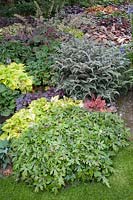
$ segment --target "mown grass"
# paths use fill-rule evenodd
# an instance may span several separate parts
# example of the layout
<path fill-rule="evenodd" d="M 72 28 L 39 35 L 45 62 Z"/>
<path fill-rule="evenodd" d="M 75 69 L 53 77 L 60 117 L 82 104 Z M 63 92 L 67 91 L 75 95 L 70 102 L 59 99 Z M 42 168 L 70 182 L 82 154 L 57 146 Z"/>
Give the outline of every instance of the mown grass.
<path fill-rule="evenodd" d="M 69 188 L 64 189 L 57 194 L 57 195 L 47 192 L 34 193 L 32 189 L 24 184 L 25 183 L 16 183 L 12 177 L 0 179 L 0 200 L 132 200 L 133 198 L 133 141 L 128 147 L 120 151 L 114 160 L 115 173 L 109 178 L 111 187 L 112 188 L 108 188 L 104 185 L 100 183 L 93 183 L 83 184 L 67 187 Z"/>

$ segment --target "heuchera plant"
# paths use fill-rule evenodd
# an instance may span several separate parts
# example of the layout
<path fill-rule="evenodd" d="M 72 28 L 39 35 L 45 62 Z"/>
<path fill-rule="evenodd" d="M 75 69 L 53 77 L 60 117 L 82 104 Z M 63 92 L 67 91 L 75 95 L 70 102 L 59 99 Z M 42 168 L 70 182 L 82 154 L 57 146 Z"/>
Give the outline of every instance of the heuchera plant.
<path fill-rule="evenodd" d="M 90 111 L 98 111 L 102 112 L 106 111 L 106 104 L 105 100 L 102 100 L 101 96 L 99 96 L 96 98 L 93 94 L 91 100 L 87 99 L 86 98 L 84 104 L 84 108 L 85 108 Z"/>

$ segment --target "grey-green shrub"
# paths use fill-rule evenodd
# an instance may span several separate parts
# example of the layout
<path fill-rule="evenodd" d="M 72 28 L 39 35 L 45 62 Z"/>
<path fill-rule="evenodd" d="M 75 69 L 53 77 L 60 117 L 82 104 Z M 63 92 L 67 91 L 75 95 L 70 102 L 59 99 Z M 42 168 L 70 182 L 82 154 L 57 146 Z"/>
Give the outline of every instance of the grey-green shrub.
<path fill-rule="evenodd" d="M 109 44 L 105 45 L 95 43 L 86 39 L 80 40 L 76 39 L 72 39 L 66 43 L 61 43 L 61 48 L 58 48 L 57 53 L 54 59 L 55 63 L 54 68 L 55 72 L 54 79 L 57 84 L 59 88 L 63 88 L 68 96 L 78 99 L 82 99 L 87 95 L 91 96 L 92 94 L 99 95 L 106 99 L 110 101 L 117 95 L 118 95 L 120 90 L 123 86 L 122 82 L 125 81 L 123 75 L 129 68 L 129 60 L 125 57 L 125 54 L 122 54 L 119 48 Z M 128 82 L 129 77 L 126 77 Z M 125 83 L 126 86 L 126 81 Z"/>
<path fill-rule="evenodd" d="M 29 109 L 20 110 L 21 116 L 16 113 L 16 117 L 13 117 L 7 121 L 7 123 L 3 129 L 7 133 L 10 129 L 10 134 L 17 132 L 20 137 L 14 138 L 12 143 L 13 153 L 13 160 L 14 172 L 18 180 L 22 180 L 31 185 L 35 188 L 35 191 L 44 190 L 49 190 L 55 192 L 63 186 L 73 183 L 75 181 L 81 181 L 81 182 L 93 180 L 102 182 L 109 186 L 107 177 L 113 172 L 112 163 L 112 156 L 115 155 L 119 148 L 124 146 L 127 144 L 126 140 L 128 131 L 124 126 L 123 122 L 116 114 L 106 113 L 90 113 L 79 107 L 78 102 L 74 103 L 75 102 L 69 99 L 61 100 L 54 102 L 48 102 L 43 98 L 36 101 L 32 102 Z"/>

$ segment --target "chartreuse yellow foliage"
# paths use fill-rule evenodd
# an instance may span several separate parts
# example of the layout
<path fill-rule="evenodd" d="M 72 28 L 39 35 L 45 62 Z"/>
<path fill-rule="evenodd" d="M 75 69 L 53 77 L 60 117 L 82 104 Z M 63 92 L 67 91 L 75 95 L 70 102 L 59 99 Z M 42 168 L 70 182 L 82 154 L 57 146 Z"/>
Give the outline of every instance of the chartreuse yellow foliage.
<path fill-rule="evenodd" d="M 3 132 L 4 133 L 0 136 L 0 140 L 1 139 L 9 138 L 7 139 L 18 137 L 26 130 L 31 127 L 36 123 L 39 123 L 40 120 L 47 120 L 47 119 L 50 115 L 50 114 L 55 112 L 57 115 L 60 114 L 60 111 L 62 114 L 63 109 L 65 109 L 69 107 L 78 106 L 78 107 L 81 106 L 82 101 L 76 100 L 75 102 L 74 100 L 70 98 L 65 98 L 60 100 L 59 101 L 57 97 L 54 97 L 51 102 L 46 102 L 48 101 L 44 98 L 41 98 L 37 100 L 31 102 L 31 103 L 27 109 L 22 109 L 17 112 L 9 119 L 5 122 L 2 128 Z M 57 107 L 59 113 L 57 114 Z"/>
<path fill-rule="evenodd" d="M 14 63 L 8 64 L 10 65 L 5 65 L 1 64 L 0 67 L 0 83 L 2 83 L 8 87 L 13 90 L 18 89 L 23 93 L 29 91 L 33 90 L 32 89 L 32 77 L 28 76 L 26 72 L 25 71 L 24 66 L 23 64 L 19 64 L 12 62 Z"/>

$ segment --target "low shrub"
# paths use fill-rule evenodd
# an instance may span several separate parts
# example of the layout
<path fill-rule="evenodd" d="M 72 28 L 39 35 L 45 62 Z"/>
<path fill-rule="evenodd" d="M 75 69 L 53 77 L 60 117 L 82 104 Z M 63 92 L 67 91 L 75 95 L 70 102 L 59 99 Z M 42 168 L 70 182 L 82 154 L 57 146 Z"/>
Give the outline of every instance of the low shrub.
<path fill-rule="evenodd" d="M 69 99 L 56 101 L 57 102 L 47 102 L 44 98 L 31 102 L 29 109 L 22 109 L 6 122 L 2 130 L 10 136 L 20 136 L 16 139 L 13 139 L 12 143 L 13 153 L 13 162 L 14 170 L 17 180 L 22 180 L 31 185 L 35 188 L 35 191 L 43 190 L 46 189 L 55 192 L 63 186 L 73 183 L 75 181 L 79 181 L 84 182 L 94 180 L 104 182 L 108 187 L 109 185 L 107 177 L 113 172 L 111 157 L 115 155 L 119 148 L 124 146 L 127 144 L 126 139 L 128 130 L 124 128 L 124 123 L 116 114 L 106 113 L 90 113 L 79 107 L 79 102 L 75 102 Z"/>
<path fill-rule="evenodd" d="M 4 84 L 8 87 L 13 90 L 17 89 L 21 91 L 21 92 L 25 92 L 33 90 L 32 89 L 32 78 L 26 74 L 24 67 L 24 65 L 22 64 L 12 63 L 10 64 L 6 66 L 7 65 L 2 65 L 1 63 L 0 68 L 0 83 L 2 83 Z"/>
<path fill-rule="evenodd" d="M 16 99 L 17 99 L 19 95 L 19 91 L 14 90 L 14 91 L 7 87 L 3 84 L 0 84 L 0 115 L 3 116 L 8 116 L 14 113 L 16 105 Z"/>
<path fill-rule="evenodd" d="M 78 99 L 81 99 L 87 96 L 91 96 L 93 94 L 97 96 L 99 95 L 104 99 L 110 101 L 116 97 L 119 93 L 123 86 L 122 82 L 131 80 L 127 75 L 127 80 L 123 77 L 123 73 L 125 73 L 130 67 L 130 63 L 128 59 L 126 59 L 125 54 L 122 54 L 118 48 L 110 44 L 106 45 L 99 44 L 86 40 L 72 39 L 66 43 L 62 43 L 60 48 L 57 49 L 57 53 L 54 58 L 55 63 L 53 67 L 55 72 L 54 75 L 54 79 L 57 84 L 58 88 L 63 88 L 68 96 Z M 125 87 L 127 83 L 125 82 Z"/>
<path fill-rule="evenodd" d="M 85 33 L 89 30 L 91 26 L 96 26 L 96 22 L 92 16 L 90 19 L 90 15 L 88 15 L 85 13 L 81 13 L 77 15 L 73 14 L 66 16 L 65 16 L 62 12 L 58 14 L 53 18 L 51 19 L 55 25 L 60 28 L 62 25 L 63 24 L 65 26 L 69 25 L 69 27 L 73 28 L 71 29 L 76 29 L 77 31 L 77 29 L 83 32 L 84 33 Z"/>

